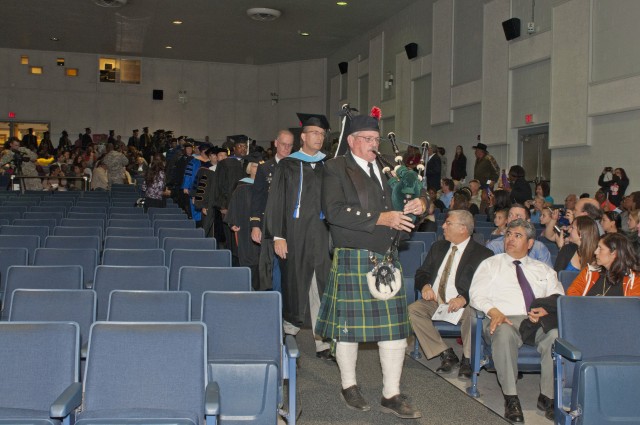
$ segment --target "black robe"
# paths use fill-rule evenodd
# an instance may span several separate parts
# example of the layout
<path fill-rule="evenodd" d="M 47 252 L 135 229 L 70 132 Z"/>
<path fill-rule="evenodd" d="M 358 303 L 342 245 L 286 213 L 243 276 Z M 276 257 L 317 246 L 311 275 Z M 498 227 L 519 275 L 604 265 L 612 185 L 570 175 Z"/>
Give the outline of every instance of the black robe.
<path fill-rule="evenodd" d="M 295 325 L 310 324 L 309 309 L 309 293 L 312 277 L 315 272 L 318 289 L 321 297 L 326 285 L 331 265 L 329 250 L 329 231 L 321 209 L 322 177 L 324 160 L 312 163 L 295 158 L 295 154 L 281 160 L 276 167 L 269 193 L 265 214 L 265 239 L 273 239 L 279 237 L 286 240 L 288 252 L 286 260 L 279 259 L 282 276 L 283 314 L 284 318 Z"/>
<path fill-rule="evenodd" d="M 252 241 L 251 236 L 251 229 L 249 222 L 251 207 L 252 183 L 246 182 L 244 179 L 239 182 L 230 199 L 227 213 L 224 220 L 230 227 L 236 226 L 241 229 L 237 232 L 232 232 L 233 236 L 230 245 L 232 254 L 237 257 L 239 266 L 251 267 L 252 281 L 253 290 L 258 290 L 259 286 L 259 280 L 258 265 L 260 254 L 260 246 Z"/>
<path fill-rule="evenodd" d="M 225 159 L 219 162 L 216 170 L 217 176 L 216 180 L 217 194 L 216 206 L 222 210 L 227 209 L 230 198 L 238 182 L 238 181 L 247 176 L 243 162 L 240 158 L 233 156 Z"/>
<path fill-rule="evenodd" d="M 268 290 L 273 289 L 273 264 L 274 254 L 273 240 L 264 238 L 264 216 L 270 187 L 277 163 L 274 157 L 259 165 L 256 174 L 255 180 L 252 189 L 251 213 L 250 224 L 252 228 L 257 227 L 262 231 L 261 251 L 259 264 L 260 282 L 260 290 Z"/>

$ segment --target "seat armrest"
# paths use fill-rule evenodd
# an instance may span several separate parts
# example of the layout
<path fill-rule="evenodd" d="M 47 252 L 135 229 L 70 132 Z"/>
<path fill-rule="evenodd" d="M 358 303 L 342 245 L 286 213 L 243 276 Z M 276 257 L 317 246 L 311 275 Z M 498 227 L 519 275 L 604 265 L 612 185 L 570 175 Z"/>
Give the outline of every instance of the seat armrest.
<path fill-rule="evenodd" d="M 219 386 L 217 382 L 209 382 L 206 388 L 205 399 L 205 416 L 215 416 L 219 415 L 220 405 L 220 394 Z"/>
<path fill-rule="evenodd" d="M 580 350 L 569 342 L 562 338 L 557 338 L 554 344 L 554 351 L 561 356 L 569 360 L 574 361 L 580 361 L 582 358 L 582 354 Z"/>
<path fill-rule="evenodd" d="M 64 391 L 53 403 L 50 408 L 50 417 L 55 418 L 63 418 L 67 416 L 75 409 L 80 406 L 82 399 L 82 383 L 76 382 L 67 387 Z"/>
<path fill-rule="evenodd" d="M 298 358 L 300 357 L 300 353 L 298 348 L 297 343 L 294 337 L 288 334 L 285 338 L 285 348 L 289 358 Z"/>
<path fill-rule="evenodd" d="M 81 350 L 81 359 L 85 359 L 87 358 L 88 348 L 88 341 L 83 344 L 82 343 Z"/>

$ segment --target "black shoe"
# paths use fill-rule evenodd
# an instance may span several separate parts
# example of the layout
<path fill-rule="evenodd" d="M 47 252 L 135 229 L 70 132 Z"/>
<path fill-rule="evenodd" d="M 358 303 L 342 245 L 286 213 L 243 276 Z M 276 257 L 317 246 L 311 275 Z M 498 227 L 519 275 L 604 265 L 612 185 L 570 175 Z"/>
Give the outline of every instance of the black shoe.
<path fill-rule="evenodd" d="M 336 360 L 334 356 L 331 353 L 330 349 L 327 349 L 322 351 L 316 352 L 316 357 L 323 360 L 331 361 L 335 362 Z"/>
<path fill-rule="evenodd" d="M 441 365 L 437 368 L 436 373 L 448 373 L 452 371 L 453 367 L 459 363 L 459 360 L 456 354 L 454 353 L 452 348 L 448 348 L 447 350 L 443 351 L 440 355 L 441 361 Z"/>
<path fill-rule="evenodd" d="M 458 375 L 459 378 L 463 378 L 470 379 L 472 374 L 472 369 L 470 364 L 470 360 L 463 355 L 462 359 L 461 360 Z"/>
<path fill-rule="evenodd" d="M 382 397 L 381 402 L 382 407 L 382 411 L 386 413 L 391 413 L 400 418 L 405 419 L 416 419 L 422 417 L 421 412 L 417 410 L 410 406 L 405 395 L 398 394 L 388 399 Z"/>
<path fill-rule="evenodd" d="M 360 411 L 370 411 L 370 405 L 366 401 L 362 395 L 359 389 L 356 385 L 350 387 L 342 390 L 341 393 L 343 399 L 346 403 L 349 408 Z"/>
<path fill-rule="evenodd" d="M 509 421 L 513 423 L 523 423 L 524 421 L 523 413 L 518 396 L 509 396 L 505 395 L 505 412 L 504 417 Z"/>
<path fill-rule="evenodd" d="M 541 393 L 538 398 L 537 405 L 538 409 L 545 412 L 545 417 L 548 419 L 553 421 L 555 417 L 554 408 L 554 400 L 549 398 Z"/>

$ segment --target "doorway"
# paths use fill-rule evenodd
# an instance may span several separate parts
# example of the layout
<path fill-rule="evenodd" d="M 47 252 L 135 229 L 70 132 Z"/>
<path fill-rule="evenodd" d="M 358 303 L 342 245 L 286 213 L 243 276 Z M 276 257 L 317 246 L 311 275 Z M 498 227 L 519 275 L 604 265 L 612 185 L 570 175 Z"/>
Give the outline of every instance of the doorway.
<path fill-rule="evenodd" d="M 50 131 L 50 122 L 34 121 L 0 121 L 0 143 L 4 143 L 12 137 L 17 137 L 20 141 L 28 133 L 28 129 L 32 128 L 35 135 L 39 143 L 43 138 L 45 132 Z"/>
<path fill-rule="evenodd" d="M 520 129 L 518 132 L 518 138 L 520 146 L 521 158 L 521 163 L 525 171 L 525 179 L 531 183 L 536 183 L 541 181 L 545 181 L 549 182 L 550 178 L 551 162 L 551 153 L 548 142 L 548 125 L 532 128 Z"/>

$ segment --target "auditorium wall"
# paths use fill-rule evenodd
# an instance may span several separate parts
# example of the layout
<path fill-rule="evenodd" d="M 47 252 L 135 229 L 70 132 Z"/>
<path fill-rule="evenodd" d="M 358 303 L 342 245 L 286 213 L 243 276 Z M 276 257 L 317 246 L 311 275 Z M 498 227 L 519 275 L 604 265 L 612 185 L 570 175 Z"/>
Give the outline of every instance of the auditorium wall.
<path fill-rule="evenodd" d="M 474 159 L 472 148 L 478 134 L 503 168 L 522 162 L 518 132 L 538 126 L 548 128 L 551 153 L 552 196 L 561 201 L 568 192 L 594 193 L 598 176 L 604 166 L 624 167 L 631 179 L 630 190 L 640 190 L 640 170 L 637 166 L 640 113 L 640 58 L 631 23 L 640 19 L 640 2 L 630 0 L 537 0 L 534 9 L 535 34 L 527 34 L 527 24 L 532 18 L 532 0 L 421 0 L 339 50 L 327 60 L 329 84 L 327 109 L 334 115 L 342 103 L 348 102 L 366 112 L 373 104 L 383 107 L 384 124 L 391 123 L 398 139 L 416 144 L 426 139 L 445 148 L 450 162 L 456 145 L 464 146 L 468 160 L 468 173 L 472 175 Z M 506 41 L 501 22 L 512 17 L 521 18 L 521 37 Z M 337 62 L 348 61 L 357 74 L 339 78 Z M 402 47 L 411 41 L 419 45 L 418 58 L 408 60 Z M 368 83 L 368 103 L 355 85 L 366 76 Z M 394 75 L 393 87 L 385 88 L 389 71 Z M 533 114 L 533 124 L 525 123 L 526 114 Z"/>
<path fill-rule="evenodd" d="M 321 59 L 261 66 L 141 58 L 141 84 L 125 84 L 100 82 L 98 68 L 99 55 L 78 53 L 0 49 L 0 121 L 13 111 L 17 120 L 50 121 L 54 141 L 65 128 L 72 138 L 86 127 L 91 127 L 94 133 L 105 133 L 112 128 L 126 140 L 132 129 L 147 126 L 152 129 L 161 128 L 174 131 L 178 135 L 186 135 L 202 140 L 207 134 L 212 141 L 222 141 L 226 135 L 245 134 L 260 141 L 272 140 L 279 128 L 297 127 L 298 123 L 295 113 L 302 111 L 323 111 L 326 103 L 326 60 Z M 19 64 L 21 55 L 29 56 L 29 64 L 43 67 L 43 75 L 29 75 L 28 66 Z M 78 77 L 65 77 L 64 68 L 56 66 L 56 58 L 64 57 L 66 67 L 78 68 Z M 163 90 L 164 100 L 152 100 L 153 89 Z M 186 103 L 179 102 L 179 91 L 185 91 Z M 277 93 L 276 102 L 270 93 Z"/>

